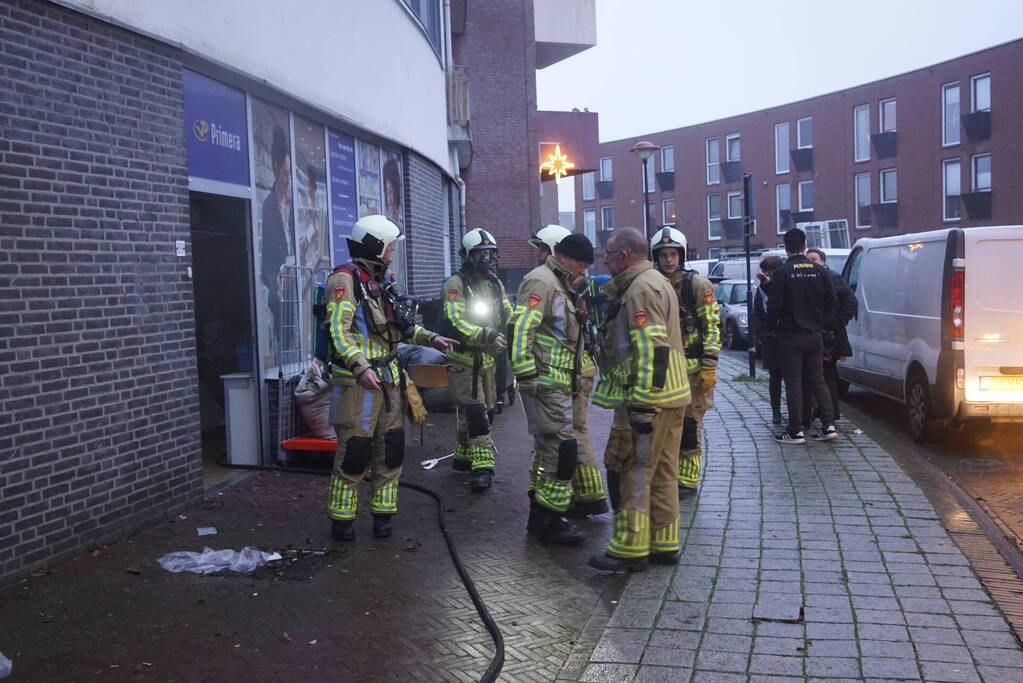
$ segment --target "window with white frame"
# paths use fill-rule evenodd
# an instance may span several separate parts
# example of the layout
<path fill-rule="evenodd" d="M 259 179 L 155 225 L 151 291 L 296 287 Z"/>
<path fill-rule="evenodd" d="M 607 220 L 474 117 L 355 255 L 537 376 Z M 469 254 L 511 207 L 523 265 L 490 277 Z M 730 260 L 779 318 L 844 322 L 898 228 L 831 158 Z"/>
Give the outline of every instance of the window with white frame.
<path fill-rule="evenodd" d="M 812 117 L 806 117 L 797 120 L 797 149 L 807 149 L 813 147 L 813 121 Z"/>
<path fill-rule="evenodd" d="M 656 155 L 652 155 L 645 161 L 645 174 L 647 187 L 645 191 L 651 193 L 656 191 L 656 174 L 655 169 Z M 641 187 L 642 185 L 642 178 L 641 180 Z"/>
<path fill-rule="evenodd" d="M 726 161 L 731 162 L 741 161 L 741 136 L 737 133 L 726 135 Z"/>
<path fill-rule="evenodd" d="M 791 191 L 789 183 L 776 185 L 776 233 L 780 234 L 785 232 L 789 226 L 784 219 L 783 212 L 791 212 Z"/>
<path fill-rule="evenodd" d="M 583 209 L 583 222 L 584 234 L 590 239 L 591 243 L 596 243 L 596 209 Z"/>
<path fill-rule="evenodd" d="M 595 199 L 595 184 L 594 173 L 591 171 L 582 174 L 582 201 L 589 201 Z"/>
<path fill-rule="evenodd" d="M 960 143 L 960 91 L 959 82 L 942 85 L 942 146 L 950 146 Z"/>
<path fill-rule="evenodd" d="M 879 128 L 881 133 L 896 131 L 896 101 L 895 97 L 879 101 Z"/>
<path fill-rule="evenodd" d="M 721 194 L 707 194 L 708 237 L 709 240 L 719 240 L 722 238 L 721 217 Z"/>
<path fill-rule="evenodd" d="M 662 224 L 674 225 L 677 223 L 676 218 L 675 199 L 666 199 L 662 201 Z"/>
<path fill-rule="evenodd" d="M 609 206 L 601 207 L 601 226 L 603 230 L 608 230 L 613 229 L 614 225 L 613 212 L 613 207 Z"/>
<path fill-rule="evenodd" d="M 859 162 L 868 161 L 870 158 L 870 104 L 865 104 L 854 107 L 854 161 Z"/>
<path fill-rule="evenodd" d="M 721 253 L 721 248 L 708 248 L 708 259 L 714 261 L 720 259 Z"/>
<path fill-rule="evenodd" d="M 871 205 L 871 178 L 869 173 L 855 174 L 854 181 L 854 190 L 856 206 L 855 221 L 855 227 L 858 229 L 865 229 L 871 227 L 872 221 L 870 205 Z"/>
<path fill-rule="evenodd" d="M 814 181 L 809 180 L 798 182 L 798 204 L 800 212 L 811 211 L 814 209 Z"/>
<path fill-rule="evenodd" d="M 960 200 L 961 190 L 961 164 L 959 159 L 943 160 L 943 221 L 957 221 L 961 216 L 961 204 Z"/>
<path fill-rule="evenodd" d="M 990 111 L 991 105 L 990 74 L 983 74 L 972 77 L 971 81 L 972 99 L 972 111 Z"/>
<path fill-rule="evenodd" d="M 893 203 L 898 201 L 897 186 L 897 173 L 896 169 L 886 169 L 880 171 L 879 177 L 880 179 L 880 194 L 882 203 Z"/>
<path fill-rule="evenodd" d="M 675 170 L 674 157 L 674 150 L 673 146 L 666 146 L 661 148 L 661 164 L 663 172 L 672 172 Z"/>
<path fill-rule="evenodd" d="M 990 191 L 992 186 L 991 167 L 991 154 L 981 154 L 973 156 L 972 161 L 972 188 L 974 192 L 985 191 Z"/>
<path fill-rule="evenodd" d="M 600 181 L 613 181 L 613 162 L 612 157 L 602 157 L 600 160 Z"/>
<path fill-rule="evenodd" d="M 708 138 L 706 141 L 706 168 L 707 184 L 711 185 L 720 183 L 720 142 L 719 138 Z"/>
<path fill-rule="evenodd" d="M 775 124 L 775 156 L 776 174 L 785 173 L 789 172 L 790 168 L 790 141 L 789 122 Z"/>
<path fill-rule="evenodd" d="M 742 192 L 729 192 L 727 196 L 728 218 L 731 219 L 738 219 L 743 217 L 743 209 Z"/>

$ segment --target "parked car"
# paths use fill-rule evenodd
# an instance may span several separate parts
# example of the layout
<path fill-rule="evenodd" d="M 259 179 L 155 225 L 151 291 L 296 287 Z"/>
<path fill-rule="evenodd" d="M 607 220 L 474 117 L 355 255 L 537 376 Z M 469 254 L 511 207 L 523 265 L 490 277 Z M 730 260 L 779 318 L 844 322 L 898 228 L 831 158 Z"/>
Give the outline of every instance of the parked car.
<path fill-rule="evenodd" d="M 719 311 L 721 323 L 721 338 L 723 346 L 730 349 L 738 349 L 748 344 L 749 336 L 747 305 L 747 281 L 743 279 L 729 279 L 717 283 L 715 290 L 715 296 L 719 305 Z"/>
<path fill-rule="evenodd" d="M 722 260 L 717 262 L 711 269 L 708 277 L 712 282 L 717 283 L 727 279 L 740 279 L 745 281 L 746 277 L 746 259 L 744 258 Z M 759 268 L 760 254 L 755 254 L 751 256 L 751 275 L 755 276 Z"/>
<path fill-rule="evenodd" d="M 706 277 L 709 273 L 710 269 L 719 261 L 716 259 L 704 259 L 702 260 L 687 260 L 685 266 L 688 269 L 693 270 L 699 274 Z"/>
<path fill-rule="evenodd" d="M 861 239 L 856 242 L 843 273 L 857 297 L 859 313 L 847 327 L 853 355 L 838 365 L 839 379 L 908 405 L 910 436 L 919 443 L 937 434 L 937 428 L 974 420 L 1023 421 L 1023 297 L 1017 284 L 1023 257 L 1023 226 L 954 228 L 882 238 Z"/>

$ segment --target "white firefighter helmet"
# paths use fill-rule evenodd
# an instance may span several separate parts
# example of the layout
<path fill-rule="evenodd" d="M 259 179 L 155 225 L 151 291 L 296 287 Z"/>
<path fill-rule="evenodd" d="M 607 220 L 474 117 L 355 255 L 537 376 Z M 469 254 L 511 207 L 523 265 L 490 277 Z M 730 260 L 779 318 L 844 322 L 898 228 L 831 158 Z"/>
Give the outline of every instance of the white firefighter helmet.
<path fill-rule="evenodd" d="M 357 258 L 367 258 L 377 260 L 381 258 L 390 244 L 405 239 L 397 225 L 383 215 L 367 215 L 356 222 L 353 227 L 351 235 L 347 238 L 351 255 Z"/>
<path fill-rule="evenodd" d="M 552 224 L 542 226 L 532 234 L 529 243 L 537 247 L 544 245 L 549 249 L 550 254 L 554 255 L 554 250 L 557 244 L 563 239 L 573 233 L 560 225 Z"/>
<path fill-rule="evenodd" d="M 497 242 L 493 235 L 483 228 L 477 228 L 470 231 L 463 237 L 461 250 L 463 258 L 467 258 L 473 250 L 480 249 L 497 250 Z"/>
<path fill-rule="evenodd" d="M 656 262 L 658 251 L 663 248 L 676 248 L 680 250 L 680 261 L 684 261 L 686 257 L 687 240 L 684 234 L 679 230 L 670 226 L 664 226 L 655 232 L 650 241 L 650 247 L 653 258 Z"/>

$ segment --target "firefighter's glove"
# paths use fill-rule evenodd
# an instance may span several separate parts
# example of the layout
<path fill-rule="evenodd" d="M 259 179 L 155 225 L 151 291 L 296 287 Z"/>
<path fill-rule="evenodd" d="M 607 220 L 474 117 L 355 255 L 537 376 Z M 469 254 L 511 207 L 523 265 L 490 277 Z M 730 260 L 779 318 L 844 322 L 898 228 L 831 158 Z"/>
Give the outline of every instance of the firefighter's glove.
<path fill-rule="evenodd" d="M 506 337 L 498 331 L 493 329 L 488 329 L 485 333 L 484 340 L 487 346 L 494 348 L 498 352 L 504 351 L 507 347 Z"/>
<path fill-rule="evenodd" d="M 516 383 L 518 391 L 522 394 L 530 396 L 536 396 L 538 381 L 538 373 L 532 373 L 532 374 L 516 377 Z"/>
<path fill-rule="evenodd" d="M 716 368 L 710 367 L 702 367 L 699 372 L 699 376 L 701 384 L 702 390 L 706 392 L 713 389 L 717 382 L 717 377 Z"/>
<path fill-rule="evenodd" d="M 650 435 L 653 431 L 653 420 L 656 413 L 655 409 L 644 407 L 631 407 L 629 410 L 629 417 L 630 423 L 634 431 L 639 435 Z"/>
<path fill-rule="evenodd" d="M 416 385 L 411 380 L 406 373 L 405 378 L 404 395 L 406 408 L 410 421 L 415 424 L 420 424 L 427 418 L 427 411 L 423 400 Z"/>

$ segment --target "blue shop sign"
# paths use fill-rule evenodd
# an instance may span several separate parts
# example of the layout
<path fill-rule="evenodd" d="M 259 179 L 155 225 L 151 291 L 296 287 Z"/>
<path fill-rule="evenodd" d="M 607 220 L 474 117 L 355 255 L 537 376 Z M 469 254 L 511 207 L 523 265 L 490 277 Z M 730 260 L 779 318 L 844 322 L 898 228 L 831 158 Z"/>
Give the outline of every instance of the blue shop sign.
<path fill-rule="evenodd" d="M 188 69 L 183 69 L 182 74 L 184 89 L 184 120 L 188 172 L 189 176 L 247 186 L 249 185 L 249 160 L 246 106 L 244 93 Z"/>
<path fill-rule="evenodd" d="M 333 262 L 335 266 L 344 264 L 350 259 L 346 239 L 350 234 L 357 217 L 357 198 L 355 174 L 355 142 L 352 136 L 328 129 L 328 162 L 330 178 L 330 201 L 332 220 L 331 228 L 333 247 Z"/>

